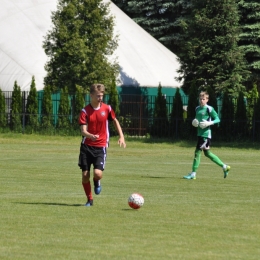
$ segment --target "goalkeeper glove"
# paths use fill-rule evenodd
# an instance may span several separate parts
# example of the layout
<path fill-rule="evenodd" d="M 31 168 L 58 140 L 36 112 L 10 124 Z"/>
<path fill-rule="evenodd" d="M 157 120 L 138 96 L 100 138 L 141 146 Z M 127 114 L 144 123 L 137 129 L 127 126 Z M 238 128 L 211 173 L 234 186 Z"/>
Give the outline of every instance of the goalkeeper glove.
<path fill-rule="evenodd" d="M 207 121 L 204 119 L 203 118 L 202 122 L 199 123 L 200 128 L 204 129 L 205 128 L 209 126 L 214 124 L 214 122 L 212 121 Z"/>
<path fill-rule="evenodd" d="M 192 122 L 192 124 L 194 127 L 198 127 L 199 125 L 199 121 L 195 118 Z"/>

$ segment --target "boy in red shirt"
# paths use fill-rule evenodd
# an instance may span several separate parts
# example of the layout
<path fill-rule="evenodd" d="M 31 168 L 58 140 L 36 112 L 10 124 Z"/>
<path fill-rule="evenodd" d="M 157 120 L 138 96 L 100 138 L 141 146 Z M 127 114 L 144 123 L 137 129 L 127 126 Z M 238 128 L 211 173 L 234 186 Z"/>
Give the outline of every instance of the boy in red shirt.
<path fill-rule="evenodd" d="M 118 145 L 126 147 L 126 145 L 122 129 L 111 106 L 103 103 L 103 97 L 105 90 L 104 84 L 93 84 L 90 88 L 90 104 L 83 108 L 79 117 L 79 124 L 81 129 L 82 139 L 80 150 L 79 161 L 78 165 L 82 170 L 82 184 L 88 200 L 85 206 L 93 206 L 93 198 L 91 190 L 90 177 L 90 170 L 92 163 L 94 168 L 93 177 L 95 194 L 100 194 L 102 188 L 100 182 L 105 165 L 106 157 L 106 148 L 108 147 L 109 139 L 109 129 L 108 125 L 109 121 L 112 121 L 119 135 Z"/>

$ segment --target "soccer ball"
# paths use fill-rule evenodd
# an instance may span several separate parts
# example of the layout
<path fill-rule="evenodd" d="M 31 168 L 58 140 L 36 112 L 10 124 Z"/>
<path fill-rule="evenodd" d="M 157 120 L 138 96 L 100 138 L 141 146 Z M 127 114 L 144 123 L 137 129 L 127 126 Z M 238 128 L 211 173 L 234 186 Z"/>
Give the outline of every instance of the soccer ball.
<path fill-rule="evenodd" d="M 138 209 L 143 206 L 144 202 L 144 199 L 142 195 L 137 193 L 134 193 L 130 195 L 128 199 L 128 204 L 131 208 L 136 209 Z"/>

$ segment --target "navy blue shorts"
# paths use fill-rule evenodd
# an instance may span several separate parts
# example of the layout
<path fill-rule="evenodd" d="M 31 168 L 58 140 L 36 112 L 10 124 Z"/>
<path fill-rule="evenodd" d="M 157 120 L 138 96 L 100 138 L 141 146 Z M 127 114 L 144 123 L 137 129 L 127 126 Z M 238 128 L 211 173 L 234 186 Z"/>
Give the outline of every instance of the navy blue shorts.
<path fill-rule="evenodd" d="M 205 150 L 206 150 L 210 149 L 211 141 L 211 139 L 210 138 L 206 138 L 204 137 L 198 136 L 198 140 L 197 142 L 196 149 Z"/>
<path fill-rule="evenodd" d="M 78 165 L 82 171 L 90 171 L 91 165 L 93 165 L 94 169 L 98 169 L 103 171 L 105 167 L 106 156 L 106 147 L 98 147 L 90 146 L 83 144 L 81 144 L 79 158 Z"/>

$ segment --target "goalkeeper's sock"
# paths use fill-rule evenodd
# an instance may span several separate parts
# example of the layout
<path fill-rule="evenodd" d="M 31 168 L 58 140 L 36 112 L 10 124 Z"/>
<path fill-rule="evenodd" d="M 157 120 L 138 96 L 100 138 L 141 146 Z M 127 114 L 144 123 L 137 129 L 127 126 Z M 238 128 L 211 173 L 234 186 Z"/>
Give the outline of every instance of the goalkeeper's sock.
<path fill-rule="evenodd" d="M 224 163 L 220 160 L 218 156 L 215 155 L 208 150 L 204 150 L 204 153 L 206 157 L 207 157 L 212 161 L 218 165 L 222 167 L 224 166 Z"/>
<path fill-rule="evenodd" d="M 200 164 L 201 152 L 201 150 L 197 149 L 195 150 L 195 154 L 192 167 L 192 173 L 195 173 L 196 175 L 196 172 Z"/>
<path fill-rule="evenodd" d="M 93 198 L 91 190 L 91 186 L 90 181 L 87 183 L 82 183 L 86 196 L 88 199 L 89 200 L 93 200 Z"/>

